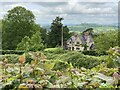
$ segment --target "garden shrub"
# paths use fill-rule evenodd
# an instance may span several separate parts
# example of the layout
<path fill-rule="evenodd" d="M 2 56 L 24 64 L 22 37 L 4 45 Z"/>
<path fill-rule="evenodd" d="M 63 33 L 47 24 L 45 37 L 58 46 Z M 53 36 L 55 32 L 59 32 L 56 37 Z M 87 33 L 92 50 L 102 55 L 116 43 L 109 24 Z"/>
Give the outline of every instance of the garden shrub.
<path fill-rule="evenodd" d="M 108 62 L 106 61 L 107 57 L 106 59 L 107 56 L 101 56 L 97 57 L 93 56 L 85 55 L 80 52 L 75 51 L 71 51 L 63 54 L 53 54 L 55 55 L 51 54 L 46 54 L 48 58 L 49 59 L 53 59 L 67 61 L 69 63 L 73 63 L 71 64 L 75 67 L 81 68 L 79 67 L 92 68 L 104 62 Z M 61 64 L 57 65 L 58 66 Z"/>
<path fill-rule="evenodd" d="M 93 50 L 88 50 L 90 51 L 86 50 L 81 52 L 85 55 L 98 56 L 98 55 L 97 51 Z"/>
<path fill-rule="evenodd" d="M 110 47 L 113 47 L 118 45 L 118 31 L 117 30 L 113 31 L 110 30 L 110 31 L 100 33 L 97 37 L 94 37 L 95 45 L 95 50 L 96 48 L 99 53 L 103 53 L 103 55 L 105 51 L 106 53 L 107 49 L 108 51 Z"/>
<path fill-rule="evenodd" d="M 69 52 L 67 56 L 64 57 L 68 57 L 66 59 L 62 58 L 65 60 L 67 60 L 67 61 L 72 63 L 74 67 L 79 67 L 92 68 L 102 63 L 103 62 L 105 62 L 105 60 L 102 60 L 98 57 L 92 56 L 84 55 L 78 52 L 72 52 L 74 53 L 70 53 L 70 57 L 69 54 Z"/>
<path fill-rule="evenodd" d="M 24 50 L 0 50 L 0 52 L 2 55 L 7 54 L 16 54 L 20 55 L 24 53 Z"/>
<path fill-rule="evenodd" d="M 38 31 L 34 34 L 33 35 L 30 39 L 28 36 L 25 36 L 22 40 L 17 46 L 16 50 L 20 50 L 31 51 L 37 51 L 45 49 L 44 48 L 44 44 L 43 46 L 42 40 L 40 34 L 41 34 L 40 31 Z"/>
<path fill-rule="evenodd" d="M 113 68 L 119 67 L 120 65 L 120 47 L 116 46 L 112 48 L 111 48 L 107 51 L 108 55 L 109 56 L 107 62 L 108 60 L 107 65 L 108 63 L 108 67 Z"/>

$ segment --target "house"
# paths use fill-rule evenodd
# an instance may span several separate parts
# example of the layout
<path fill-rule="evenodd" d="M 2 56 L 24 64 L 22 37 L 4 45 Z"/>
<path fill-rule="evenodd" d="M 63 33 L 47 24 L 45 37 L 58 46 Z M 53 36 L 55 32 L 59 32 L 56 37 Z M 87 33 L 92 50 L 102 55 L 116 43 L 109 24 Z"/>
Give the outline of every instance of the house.
<path fill-rule="evenodd" d="M 82 42 L 80 36 L 76 33 L 74 33 L 73 36 L 72 35 L 68 41 L 67 39 L 67 46 L 68 50 L 74 50 L 81 51 L 82 50 L 83 52 L 84 47 L 82 47 Z"/>
<path fill-rule="evenodd" d="M 92 33 L 91 33 L 93 29 L 91 28 L 90 28 L 86 30 L 82 33 L 82 36 L 78 35 L 80 34 L 74 33 L 73 34 L 70 38 L 70 39 L 67 40 L 67 49 L 69 50 L 73 50 L 80 51 L 89 50 L 93 49 L 94 43 L 94 41 L 92 37 Z"/>

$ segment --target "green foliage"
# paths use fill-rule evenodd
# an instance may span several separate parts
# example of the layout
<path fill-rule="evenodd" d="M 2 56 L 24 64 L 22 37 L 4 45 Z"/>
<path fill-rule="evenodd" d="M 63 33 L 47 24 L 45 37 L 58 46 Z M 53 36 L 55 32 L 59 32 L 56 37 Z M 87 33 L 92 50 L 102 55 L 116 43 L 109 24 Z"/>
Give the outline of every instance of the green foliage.
<path fill-rule="evenodd" d="M 46 47 L 48 40 L 47 42 L 48 35 L 47 34 L 47 30 L 44 28 L 40 27 L 40 25 L 39 24 L 35 24 L 35 26 L 34 26 L 37 32 L 39 30 L 40 31 L 40 35 L 42 40 L 42 42 Z"/>
<path fill-rule="evenodd" d="M 22 39 L 22 40 L 17 46 L 17 50 L 21 50 L 32 51 L 36 51 L 41 50 L 45 47 L 44 46 L 42 42 L 41 36 L 40 35 L 40 31 L 38 31 L 34 34 L 32 34 L 34 35 L 30 38 L 26 36 Z"/>
<path fill-rule="evenodd" d="M 78 68 L 83 67 L 88 68 L 92 68 L 104 62 L 108 62 L 105 60 L 107 60 L 107 56 L 103 56 L 97 57 L 93 56 L 85 55 L 80 52 L 74 51 L 66 51 L 66 53 L 60 54 L 54 54 L 56 53 L 52 54 L 53 53 L 49 54 L 51 53 L 46 53 L 46 54 L 48 58 L 48 59 L 59 60 L 65 61 L 69 63 L 72 63 L 74 67 L 80 67 Z M 59 68 L 60 65 L 61 64 L 57 65 Z"/>
<path fill-rule="evenodd" d="M 9 54 L 16 54 L 20 55 L 24 53 L 24 50 L 0 50 L 0 52 L 2 55 Z"/>
<path fill-rule="evenodd" d="M 35 24 L 34 20 L 35 18 L 33 14 L 30 10 L 25 9 L 24 7 L 18 6 L 14 8 L 8 11 L 8 12 L 5 16 L 2 21 L 2 48 L 5 49 L 14 50 L 17 46 L 17 45 L 22 39 L 23 38 L 26 36 L 27 36 L 31 37 L 32 35 L 35 31 Z"/>
<path fill-rule="evenodd" d="M 56 47 L 56 46 L 61 44 L 61 38 L 62 24 L 61 22 L 63 19 L 64 18 L 56 17 L 54 21 L 53 19 L 53 22 L 51 24 L 51 31 L 49 33 L 49 39 L 48 37 L 49 41 L 49 44 L 47 44 L 51 47 Z"/>
<path fill-rule="evenodd" d="M 70 64 L 64 61 L 58 60 L 48 60 L 44 58 L 41 58 L 42 53 L 36 52 L 35 53 L 31 52 L 30 54 L 33 60 L 30 64 L 26 63 L 23 63 L 22 65 L 18 63 L 15 63 L 10 65 L 4 62 L 2 70 L 2 76 L 0 75 L 2 78 L 2 89 L 16 89 L 20 90 L 25 88 L 26 89 L 30 89 L 34 87 L 34 89 L 38 88 L 42 89 L 55 88 L 73 88 L 78 89 L 82 88 L 86 89 L 90 88 L 93 89 L 102 88 L 105 86 L 107 89 L 107 87 L 114 88 L 113 83 L 114 85 L 114 81 L 110 75 L 108 73 L 108 77 L 106 74 L 107 74 L 109 70 L 111 74 L 117 70 L 107 68 L 104 64 L 102 64 L 98 66 L 91 69 L 87 69 L 82 67 L 78 69 L 79 68 L 74 68 L 70 62 Z M 62 70 L 62 71 L 57 70 L 53 70 L 53 68 L 56 63 L 61 63 L 59 62 L 66 64 L 67 66 L 67 68 Z M 104 70 L 104 74 L 103 72 Z M 103 85 L 104 83 L 105 85 Z"/>
<path fill-rule="evenodd" d="M 17 60 L 20 55 L 12 54 L 7 54 L 5 55 L 0 55 L 0 61 L 4 61 L 5 58 L 7 58 L 9 63 L 17 63 L 19 61 Z"/>
<path fill-rule="evenodd" d="M 48 42 L 48 39 L 47 30 L 43 28 L 40 28 L 41 38 L 43 41 L 44 46 L 47 46 Z"/>
<path fill-rule="evenodd" d="M 48 47 L 54 47 L 62 45 L 61 44 L 62 30 L 63 27 L 63 42 L 64 42 L 70 37 L 69 32 L 69 30 L 67 26 L 63 26 L 63 24 L 61 22 L 63 19 L 64 18 L 56 17 L 54 21 L 53 19 L 53 22 L 51 24 L 51 29 L 50 27 L 51 30 L 48 34 L 48 41 L 47 39 L 48 43 Z"/>
<path fill-rule="evenodd" d="M 88 50 L 90 51 L 86 50 L 85 50 L 81 52 L 85 55 L 97 56 L 100 55 L 96 52 L 98 51 L 92 50 Z"/>
<path fill-rule="evenodd" d="M 39 35 L 41 35 L 40 31 L 38 31 L 31 37 L 30 42 L 30 50 L 35 50 L 33 51 L 41 50 L 45 47 L 44 46 L 42 42 L 41 36 Z"/>
<path fill-rule="evenodd" d="M 71 34 L 70 32 L 69 34 L 69 28 L 66 26 L 64 26 L 63 29 L 63 41 L 65 42 L 66 41 L 70 38 Z"/>
<path fill-rule="evenodd" d="M 98 51 L 98 53 L 99 53 L 103 52 L 107 50 L 111 47 L 117 46 L 118 44 L 118 36 L 117 31 L 107 31 L 109 32 L 104 32 L 99 34 L 98 36 L 94 38 L 95 43 L 95 47 Z"/>
<path fill-rule="evenodd" d="M 30 46 L 29 47 L 30 43 L 30 38 L 27 36 L 25 36 L 22 40 L 17 46 L 17 50 L 24 50 L 28 51 Z"/>
<path fill-rule="evenodd" d="M 119 67 L 120 65 L 120 47 L 116 46 L 117 47 L 110 48 L 107 52 L 109 56 L 108 59 L 108 67 Z"/>

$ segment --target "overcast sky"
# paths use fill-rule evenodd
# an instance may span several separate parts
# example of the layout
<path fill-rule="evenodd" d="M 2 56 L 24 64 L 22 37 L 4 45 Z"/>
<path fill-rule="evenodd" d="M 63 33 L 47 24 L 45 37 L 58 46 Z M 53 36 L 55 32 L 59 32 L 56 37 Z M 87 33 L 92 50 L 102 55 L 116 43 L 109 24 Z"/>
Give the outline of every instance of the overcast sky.
<path fill-rule="evenodd" d="M 66 25 L 76 24 L 85 23 L 89 23 L 106 24 L 114 24 L 118 22 L 118 1 L 116 0 L 110 0 L 110 2 L 104 1 L 100 2 L 93 0 L 91 1 L 93 2 L 85 2 L 82 0 L 81 1 L 75 0 L 68 0 L 70 1 L 59 2 L 55 1 L 47 2 L 49 1 L 44 2 L 38 1 L 40 2 L 0 2 L 0 19 L 4 18 L 3 17 L 7 12 L 9 10 L 17 6 L 22 6 L 32 11 L 36 18 L 36 23 L 40 24 L 42 26 L 48 24 L 46 25 L 50 25 L 53 19 L 55 19 L 56 16 L 60 16 L 64 18 L 63 23 Z"/>

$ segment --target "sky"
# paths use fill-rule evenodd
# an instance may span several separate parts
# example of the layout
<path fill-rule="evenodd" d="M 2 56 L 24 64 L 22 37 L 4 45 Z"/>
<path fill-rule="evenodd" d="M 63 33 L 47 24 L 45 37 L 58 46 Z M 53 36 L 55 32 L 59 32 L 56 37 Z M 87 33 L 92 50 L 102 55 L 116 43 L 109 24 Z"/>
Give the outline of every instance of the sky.
<path fill-rule="evenodd" d="M 77 25 L 83 23 L 90 23 L 105 24 L 117 24 L 118 22 L 118 0 L 109 0 L 109 2 L 106 0 L 100 0 L 102 1 L 94 0 L 85 0 L 87 1 L 81 0 L 60 0 L 62 1 L 54 0 L 48 0 L 40 1 L 42 0 L 36 1 L 37 0 L 24 2 L 24 0 L 18 1 L 16 0 L 15 2 L 14 0 L 10 2 L 6 1 L 5 3 L 3 0 L 1 1 L 0 2 L 0 19 L 2 19 L 7 12 L 9 10 L 17 6 L 22 6 L 26 8 L 27 10 L 31 10 L 35 16 L 36 20 L 35 21 L 42 26 L 46 25 L 50 25 L 51 24 L 53 19 L 55 19 L 56 16 L 59 16 L 65 19 L 61 22 L 65 25 Z"/>

